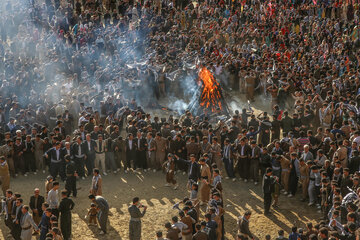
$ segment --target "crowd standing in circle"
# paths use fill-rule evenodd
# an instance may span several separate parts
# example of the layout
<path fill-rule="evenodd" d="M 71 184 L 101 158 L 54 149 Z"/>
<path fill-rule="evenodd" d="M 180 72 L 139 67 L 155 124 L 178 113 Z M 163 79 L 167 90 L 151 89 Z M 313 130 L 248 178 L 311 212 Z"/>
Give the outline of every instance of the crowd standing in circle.
<path fill-rule="evenodd" d="M 313 226 L 309 222 L 306 231 L 293 226 L 289 239 L 354 239 L 358 236 L 359 218 L 358 214 L 359 154 L 360 135 L 359 128 L 359 10 L 357 1 L 205 1 L 194 2 L 182 1 L 72 1 L 48 0 L 44 2 L 19 0 L 2 3 L 0 22 L 0 120 L 1 134 L 0 181 L 5 198 L 2 205 L 5 221 L 15 239 L 30 239 L 32 230 L 39 231 L 41 239 L 69 239 L 71 234 L 71 209 L 75 206 L 69 196 L 77 196 L 76 180 L 93 176 L 89 197 L 100 211 L 89 213 L 90 217 L 98 216 L 102 234 L 106 234 L 106 224 L 109 207 L 102 195 L 102 178 L 109 174 L 119 174 L 142 170 L 156 172 L 164 169 L 166 173 L 166 184 L 178 188 L 175 172 L 188 172 L 190 195 L 179 206 L 179 216 L 175 216 L 164 227 L 167 239 L 223 239 L 225 230 L 221 178 L 254 183 L 254 187 L 262 181 L 264 197 L 264 214 L 271 214 L 270 207 L 277 208 L 280 194 L 293 198 L 300 195 L 302 201 L 321 212 L 324 219 Z M 189 110 L 177 117 L 153 117 L 146 109 L 162 108 L 158 101 L 166 97 L 180 99 L 190 97 L 197 74 L 199 63 L 211 70 L 227 93 L 232 90 L 246 94 L 247 100 L 256 101 L 255 95 L 271 100 L 272 112 L 256 115 L 248 109 L 236 110 L 230 121 L 218 121 L 217 114 L 206 111 L 195 117 Z M 19 193 L 14 193 L 9 189 L 11 177 L 26 176 L 50 172 L 46 186 L 46 198 L 40 198 L 38 188 L 28 207 Z M 141 205 L 135 197 L 130 212 L 129 239 L 141 238 L 141 218 L 146 213 L 137 211 Z M 255 238 L 249 228 L 251 212 L 247 211 L 239 219 L 239 239 Z M 198 211 L 201 205 L 208 205 L 204 221 L 200 221 Z M 65 182 L 59 201 L 59 181 Z M 156 232 L 157 238 L 162 239 L 163 232 Z M 284 232 L 280 230 L 278 239 L 284 238 Z M 120 135 L 125 129 L 127 137 Z"/>

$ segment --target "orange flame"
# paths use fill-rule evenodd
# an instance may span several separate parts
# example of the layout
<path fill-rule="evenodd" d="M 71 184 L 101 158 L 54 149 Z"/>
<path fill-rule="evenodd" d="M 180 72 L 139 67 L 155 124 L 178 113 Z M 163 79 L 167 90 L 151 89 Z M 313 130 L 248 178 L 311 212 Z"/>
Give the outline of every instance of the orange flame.
<path fill-rule="evenodd" d="M 208 69 L 204 67 L 204 68 L 201 69 L 199 73 L 199 77 L 202 81 L 203 85 L 203 91 L 200 98 L 200 106 L 204 107 L 212 111 L 213 113 L 218 108 L 222 109 L 221 103 L 220 98 L 221 100 L 220 89 L 220 85 L 215 79 L 211 73 Z"/>

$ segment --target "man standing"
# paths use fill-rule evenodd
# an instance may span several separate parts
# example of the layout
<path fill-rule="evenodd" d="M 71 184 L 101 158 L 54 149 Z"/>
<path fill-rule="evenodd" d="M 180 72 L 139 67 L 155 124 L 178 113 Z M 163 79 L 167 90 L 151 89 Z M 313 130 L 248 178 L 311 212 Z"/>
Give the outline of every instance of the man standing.
<path fill-rule="evenodd" d="M 14 216 L 13 223 L 11 230 L 11 234 L 14 238 L 16 240 L 21 239 L 21 227 L 20 222 L 22 215 L 23 199 L 21 199 L 20 197 L 16 199 L 15 206 L 12 210 L 12 215 Z"/>
<path fill-rule="evenodd" d="M 300 158 L 299 161 L 299 165 L 300 179 L 302 191 L 302 197 L 301 201 L 304 202 L 306 199 L 308 195 L 308 191 L 309 177 L 309 170 L 310 170 L 308 166 L 304 161 L 304 160 Z"/>
<path fill-rule="evenodd" d="M 319 172 L 318 167 L 315 165 L 314 165 L 310 167 L 309 183 L 308 188 L 309 202 L 308 206 L 311 206 L 318 202 L 318 198 L 321 182 L 321 176 Z"/>
<path fill-rule="evenodd" d="M 55 182 L 57 181 L 53 182 L 53 188 L 49 191 L 47 201 L 48 205 L 49 203 L 49 207 L 51 210 L 52 214 L 56 216 L 58 219 L 59 215 L 58 207 L 59 203 L 58 194 L 59 182 Z"/>
<path fill-rule="evenodd" d="M 32 210 L 32 216 L 34 221 L 37 225 L 39 224 L 43 213 L 42 209 L 42 205 L 44 202 L 44 197 L 40 195 L 40 191 L 39 188 L 35 188 L 34 190 L 34 194 L 35 195 L 31 196 L 29 205 L 31 210 Z"/>
<path fill-rule="evenodd" d="M 126 166 L 124 166 L 125 173 L 127 173 L 128 167 L 130 170 L 131 166 L 131 159 L 133 162 L 134 167 L 135 169 L 136 154 L 136 150 L 137 146 L 136 145 L 136 141 L 134 141 L 134 138 L 132 134 L 130 132 L 126 141 Z"/>
<path fill-rule="evenodd" d="M 43 155 L 44 151 L 43 150 L 44 142 L 42 138 L 41 140 L 41 136 L 40 134 L 36 134 L 34 142 L 34 153 L 35 157 L 36 169 L 39 171 L 43 171 L 44 174 L 45 172 L 44 168 L 45 170 Z"/>
<path fill-rule="evenodd" d="M 108 137 L 105 141 L 106 145 L 105 149 L 107 149 L 107 151 L 105 154 L 105 161 L 107 166 L 108 172 L 110 169 L 110 171 L 112 170 L 115 175 L 117 172 L 117 166 L 115 162 L 114 154 L 115 146 L 113 139 L 110 137 Z"/>
<path fill-rule="evenodd" d="M 91 194 L 95 196 L 99 196 L 102 195 L 102 178 L 100 174 L 99 169 L 95 168 L 94 170 L 93 168 L 93 174 L 92 183 L 90 191 L 90 195 Z"/>
<path fill-rule="evenodd" d="M 63 235 L 63 239 L 66 240 L 70 239 L 71 233 L 71 211 L 74 207 L 75 205 L 73 201 L 69 198 L 68 199 L 68 194 L 67 190 L 62 190 L 61 193 L 62 199 L 59 206 L 59 211 L 61 215 L 60 222 L 61 231 Z"/>
<path fill-rule="evenodd" d="M 106 171 L 105 160 L 105 153 L 107 150 L 106 146 L 106 142 L 104 140 L 103 142 L 103 137 L 100 133 L 98 136 L 98 140 L 94 141 L 96 142 L 96 150 L 95 167 L 99 169 L 100 163 L 102 168 L 103 174 L 105 176 L 107 175 Z"/>
<path fill-rule="evenodd" d="M 5 205 L 2 210 L 4 211 L 5 217 L 5 225 L 11 230 L 13 225 L 12 218 L 13 217 L 11 217 L 14 205 L 15 200 L 16 201 L 12 191 L 9 188 L 6 192 Z"/>
<path fill-rule="evenodd" d="M 291 158 L 290 172 L 289 179 L 289 193 L 288 197 L 296 196 L 295 195 L 295 194 L 297 190 L 298 182 L 300 175 L 300 167 L 299 169 L 300 164 L 299 160 L 297 158 L 297 154 L 298 153 L 294 152 L 290 154 Z"/>
<path fill-rule="evenodd" d="M 106 228 L 109 210 L 109 206 L 106 199 L 104 197 L 100 196 L 95 196 L 91 194 L 90 196 L 89 194 L 89 199 L 94 203 L 96 204 L 99 210 L 98 213 L 98 218 L 101 230 L 102 231 L 98 234 L 102 235 L 106 234 Z"/>
<path fill-rule="evenodd" d="M 339 146 L 335 153 L 335 156 L 338 156 L 339 161 L 341 162 L 341 166 L 344 168 L 346 168 L 348 164 L 348 158 L 347 149 L 345 145 L 344 147 L 343 141 L 339 141 Z"/>
<path fill-rule="evenodd" d="M 36 170 L 35 157 L 34 153 L 35 147 L 30 135 L 27 135 L 24 143 L 24 147 L 23 154 L 25 165 L 25 172 L 27 173 L 31 171 L 35 174 L 36 174 Z"/>
<path fill-rule="evenodd" d="M 146 143 L 147 149 L 146 154 L 147 164 L 148 170 L 151 170 L 152 167 L 154 167 L 154 171 L 156 171 L 155 168 L 156 162 L 155 164 L 156 158 L 155 152 L 156 148 L 156 144 L 154 139 L 153 138 L 153 134 L 150 132 L 148 132 L 147 135 L 147 145 Z"/>
<path fill-rule="evenodd" d="M 51 227 L 50 221 L 50 217 L 52 213 L 50 208 L 46 208 L 46 209 L 43 215 L 42 216 L 41 221 L 38 226 L 39 226 L 40 230 L 40 240 L 44 240 L 46 239 L 46 235 Z"/>
<path fill-rule="evenodd" d="M 45 157 L 48 158 L 50 158 L 50 172 L 51 176 L 55 179 L 57 176 L 59 174 L 63 181 L 64 179 L 65 181 L 65 174 L 64 167 L 63 156 L 62 152 L 60 148 L 61 147 L 61 143 L 60 142 L 56 142 L 55 147 L 50 149 L 45 153 Z"/>
<path fill-rule="evenodd" d="M 8 165 L 9 169 L 9 171 L 12 177 L 15 177 L 15 170 L 13 157 L 14 153 L 13 148 L 13 141 L 10 139 L 6 141 L 6 144 L 0 147 L 0 155 L 4 156 Z M 5 135 L 6 137 L 6 134 Z"/>
<path fill-rule="evenodd" d="M 0 159 L 0 182 L 2 190 L 4 195 L 6 195 L 6 191 L 9 189 L 10 185 L 10 178 L 9 167 L 6 161 L 5 157 L 1 156 Z"/>
<path fill-rule="evenodd" d="M 13 160 L 14 164 L 15 176 L 17 176 L 18 172 L 20 171 L 25 175 L 23 176 L 27 176 L 27 175 L 25 171 L 25 165 L 23 156 L 24 144 L 22 141 L 21 137 L 17 137 L 15 143 L 14 145 L 13 143 Z"/>
<path fill-rule="evenodd" d="M 73 128 L 73 123 L 74 119 L 72 114 L 69 113 L 69 110 L 66 109 L 62 117 L 63 121 L 64 121 L 63 125 L 66 133 L 71 133 Z"/>
<path fill-rule="evenodd" d="M 226 180 L 227 179 L 232 178 L 233 180 L 234 181 L 235 181 L 234 168 L 233 156 L 232 151 L 232 147 L 228 138 L 226 138 L 224 142 L 223 157 L 222 161 L 224 162 L 225 170 L 227 174 Z"/>
<path fill-rule="evenodd" d="M 253 140 L 251 142 L 251 155 L 250 160 L 251 158 L 250 165 L 250 177 L 254 180 L 254 184 L 256 185 L 258 184 L 259 172 L 259 166 L 261 150 L 260 149 L 256 144 L 256 142 L 257 141 Z"/>
<path fill-rule="evenodd" d="M 91 135 L 90 134 L 86 134 L 86 139 L 85 143 L 86 149 L 86 161 L 87 175 L 89 176 L 92 174 L 94 166 L 95 156 L 95 149 L 96 145 L 95 140 L 91 139 Z M 82 175 L 81 177 L 84 179 L 84 178 Z"/>
<path fill-rule="evenodd" d="M 348 189 L 351 189 L 353 184 L 353 181 L 349 174 L 349 168 L 343 168 L 343 174 L 340 186 L 341 191 L 341 195 L 343 198 L 351 191 Z"/>
<path fill-rule="evenodd" d="M 250 100 L 252 103 L 254 100 L 254 95 L 255 81 L 255 77 L 253 73 L 251 71 L 248 76 L 247 74 L 245 77 L 245 81 L 246 93 L 247 100 Z"/>
<path fill-rule="evenodd" d="M 264 202 L 264 214 L 266 215 L 270 213 L 269 211 L 270 209 L 272 199 L 271 195 L 274 190 L 274 186 L 276 179 L 277 181 L 276 177 L 273 177 L 272 174 L 272 169 L 267 167 L 266 172 L 263 178 L 263 184 Z"/>
<path fill-rule="evenodd" d="M 175 154 L 176 160 L 184 163 L 188 165 L 189 173 L 188 171 L 189 184 L 190 190 L 193 183 L 197 183 L 199 181 L 200 177 L 200 166 L 196 161 L 195 155 L 193 154 L 190 155 L 190 160 L 185 160 L 180 158 L 176 155 Z"/>
<path fill-rule="evenodd" d="M 146 139 L 143 137 L 141 132 L 139 130 L 137 133 L 137 138 L 135 138 L 136 144 L 137 142 L 136 157 L 136 164 L 135 168 L 137 168 L 144 169 L 146 172 L 147 166 L 146 161 L 147 143 Z"/>
<path fill-rule="evenodd" d="M 80 177 L 84 177 L 85 175 L 84 164 L 86 156 L 87 149 L 85 144 L 82 143 L 82 139 L 79 135 L 76 139 L 76 143 L 73 144 L 72 149 L 72 153 L 74 157 L 74 163 L 76 167 L 76 170 Z M 68 164 L 67 162 L 66 164 Z"/>
<path fill-rule="evenodd" d="M 191 136 L 190 138 L 190 142 L 187 142 L 186 145 L 186 149 L 187 157 L 188 157 L 192 154 L 194 154 L 196 158 L 197 157 L 198 157 L 200 150 L 199 144 L 196 141 L 196 140 L 195 136 Z"/>
<path fill-rule="evenodd" d="M 160 170 L 163 163 L 164 163 L 166 151 L 166 139 L 162 137 L 161 133 L 157 133 L 156 136 L 155 140 L 156 146 L 156 163 L 155 170 Z"/>
<path fill-rule="evenodd" d="M 202 205 L 205 205 L 210 199 L 210 186 L 211 176 L 210 167 L 206 163 L 204 158 L 200 158 L 199 162 L 200 166 L 200 172 L 201 180 L 199 190 L 200 194 L 199 198 L 201 202 Z"/>
<path fill-rule="evenodd" d="M 38 232 L 38 228 L 34 221 L 32 217 L 29 213 L 29 206 L 25 205 L 24 205 L 21 210 L 22 212 L 22 216 L 20 221 L 21 231 L 21 240 L 31 240 L 32 238 L 32 228 L 34 228 L 36 232 L 37 230 Z"/>
<path fill-rule="evenodd" d="M 217 137 L 213 137 L 212 140 L 212 144 L 210 152 L 211 152 L 212 158 L 212 163 L 216 163 L 218 169 L 222 171 L 223 169 L 223 163 L 221 157 L 222 157 L 221 152 L 221 146 L 218 142 L 218 138 Z"/>
<path fill-rule="evenodd" d="M 147 207 L 148 206 L 144 206 L 139 202 L 139 198 L 137 197 L 136 196 L 133 200 L 133 204 L 128 208 L 129 213 L 130 213 L 129 232 L 129 240 L 140 240 L 141 238 L 141 218 L 145 215 Z M 139 208 L 143 208 L 143 212 L 141 212 Z"/>
<path fill-rule="evenodd" d="M 66 166 L 65 167 L 66 179 L 65 188 L 68 192 L 68 197 L 72 193 L 75 198 L 77 195 L 76 181 L 77 175 L 75 162 L 71 161 L 71 157 L 70 155 L 66 155 L 65 158 L 65 162 Z"/>
<path fill-rule="evenodd" d="M 117 167 L 117 172 L 119 172 L 121 168 L 122 163 L 123 165 L 125 170 L 127 168 L 126 161 L 126 154 L 125 150 L 126 150 L 125 146 L 125 142 L 121 136 L 120 136 L 115 140 L 114 141 L 114 150 L 115 160 Z"/>
<path fill-rule="evenodd" d="M 241 180 L 242 179 L 244 179 L 244 182 L 247 182 L 249 177 L 250 163 L 251 149 L 249 145 L 247 144 L 246 143 L 246 139 L 244 136 L 240 141 L 240 145 L 237 146 L 237 149 L 239 154 L 239 158 L 238 165 L 237 165 Z"/>

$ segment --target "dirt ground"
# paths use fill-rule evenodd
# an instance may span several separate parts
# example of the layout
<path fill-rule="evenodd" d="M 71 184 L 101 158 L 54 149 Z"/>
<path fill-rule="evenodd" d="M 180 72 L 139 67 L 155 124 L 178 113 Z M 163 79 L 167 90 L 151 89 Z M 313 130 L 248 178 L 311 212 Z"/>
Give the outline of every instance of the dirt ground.
<path fill-rule="evenodd" d="M 131 202 L 132 198 L 136 196 L 140 197 L 143 204 L 149 207 L 147 212 L 142 221 L 142 240 L 155 239 L 155 232 L 159 230 L 165 231 L 164 224 L 177 214 L 177 211 L 172 209 L 173 204 L 190 195 L 186 188 L 187 176 L 176 175 L 179 185 L 179 189 L 175 190 L 165 187 L 165 175 L 159 172 L 155 173 L 151 172 L 135 174 L 121 172 L 116 175 L 112 174 L 103 177 L 103 196 L 109 201 L 110 209 L 108 232 L 105 236 L 99 236 L 99 230 L 93 226 L 88 226 L 85 217 L 91 202 L 87 197 L 89 188 L 91 184 L 91 179 L 80 180 L 77 186 L 82 188 L 78 192 L 78 197 L 73 199 L 76 205 L 72 213 L 73 239 L 78 240 L 106 239 L 117 240 L 128 240 L 128 227 L 129 217 L 127 209 Z M 253 214 L 250 220 L 250 230 L 259 239 L 264 239 L 266 234 L 270 234 L 273 238 L 277 237 L 277 231 L 283 228 L 288 234 L 293 225 L 304 228 L 306 223 L 310 221 L 315 222 L 320 216 L 315 208 L 308 207 L 306 203 L 301 203 L 299 195 L 290 199 L 285 196 L 280 197 L 280 207 L 269 217 L 263 216 L 263 203 L 261 185 L 255 186 L 252 182 L 245 183 L 241 181 L 234 182 L 223 179 L 224 192 L 225 222 L 226 239 L 233 240 L 237 232 L 237 219 L 247 210 L 251 210 Z M 46 174 L 30 175 L 26 178 L 22 176 L 11 180 L 11 189 L 22 194 L 25 203 L 27 205 L 35 187 L 39 187 L 43 195 Z M 249 108 L 244 95 L 230 93 L 227 100 L 231 111 Z M 250 104 L 257 115 L 260 110 L 271 112 L 270 101 L 258 96 L 255 103 Z M 0 225 L 0 239 L 12 239 L 2 219 Z M 153 112 L 153 116 L 164 116 L 175 113 L 159 110 Z M 202 207 L 202 218 L 204 214 L 205 207 Z M 62 182 L 60 190 L 65 186 Z M 161 102 L 166 106 L 166 101 Z"/>
<path fill-rule="evenodd" d="M 90 178 L 78 181 L 79 192 L 77 198 L 73 199 L 76 205 L 73 211 L 73 232 L 73 239 L 111 239 L 124 240 L 128 239 L 128 225 L 129 217 L 127 209 L 133 197 L 138 196 L 143 204 L 148 206 L 148 210 L 142 222 L 142 239 L 147 240 L 154 239 L 156 230 L 164 230 L 164 223 L 170 220 L 172 216 L 177 215 L 177 211 L 172 209 L 172 205 L 189 194 L 185 187 L 187 178 L 181 174 L 176 176 L 180 186 L 177 191 L 164 186 L 165 180 L 164 174 L 151 172 L 134 174 L 121 172 L 116 175 L 112 174 L 103 177 L 103 195 L 109 202 L 111 213 L 109 217 L 108 234 L 104 236 L 99 236 L 99 230 L 93 226 L 88 226 L 85 216 L 90 205 L 90 201 L 87 197 L 91 182 Z M 250 228 L 254 235 L 262 240 L 267 233 L 276 238 L 278 229 L 283 229 L 288 233 L 292 225 L 305 228 L 305 222 L 314 221 L 320 216 L 315 208 L 311 208 L 299 201 L 300 195 L 290 199 L 284 196 L 280 197 L 280 207 L 270 218 L 263 215 L 263 202 L 260 184 L 256 187 L 252 182 L 245 183 L 241 181 L 233 182 L 229 180 L 223 180 L 224 185 L 225 227 L 227 239 L 234 239 L 237 229 L 237 218 L 248 209 L 253 212 L 250 222 Z M 21 193 L 25 203 L 28 204 L 31 195 L 35 187 L 40 187 L 41 193 L 44 193 L 45 174 L 25 176 L 12 179 L 11 186 L 12 190 Z M 0 239 L 12 239 L 2 219 L 0 226 Z M 65 185 L 61 183 L 61 189 Z"/>

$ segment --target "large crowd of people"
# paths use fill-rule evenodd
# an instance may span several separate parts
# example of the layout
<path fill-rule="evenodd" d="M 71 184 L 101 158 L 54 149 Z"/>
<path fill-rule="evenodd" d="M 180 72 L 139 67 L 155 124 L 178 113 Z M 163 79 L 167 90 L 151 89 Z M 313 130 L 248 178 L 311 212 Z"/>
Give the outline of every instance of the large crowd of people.
<path fill-rule="evenodd" d="M 203 239 L 224 239 L 224 214 L 221 182 L 223 177 L 229 181 L 244 181 L 258 185 L 261 181 L 264 195 L 264 215 L 270 215 L 272 207 L 276 209 L 282 194 L 292 201 L 297 195 L 312 208 L 317 208 L 322 217 L 321 221 L 307 225 L 307 231 L 293 227 L 288 239 L 354 239 L 359 236 L 359 189 L 360 167 L 359 74 L 360 54 L 358 1 L 245 1 L 142 1 L 92 0 L 82 1 L 44 0 L 17 0 L 1 2 L 0 31 L 0 142 L 0 183 L 5 196 L 2 207 L 6 223 L 15 239 L 31 239 L 32 231 L 40 231 L 40 239 L 69 239 L 71 235 L 71 209 L 75 206 L 69 196 L 77 197 L 76 180 L 92 178 L 90 193 L 94 211 L 89 210 L 89 218 L 98 216 L 102 234 L 106 234 L 106 224 L 109 207 L 102 193 L 102 178 L 109 174 L 128 174 L 139 171 L 166 171 L 166 185 L 178 189 L 176 174 L 188 172 L 190 196 L 177 205 L 180 214 L 172 218 L 155 236 L 160 239 Z M 225 99 L 232 93 L 243 93 L 250 102 L 266 99 L 271 101 L 271 112 L 254 113 L 250 107 L 231 112 L 227 120 L 219 117 L 220 111 L 186 109 L 187 99 L 195 95 L 199 84 L 198 74 L 200 66 L 208 68 L 222 86 Z M 35 175 L 49 173 L 46 198 L 39 199 L 39 189 L 35 189 L 35 196 L 28 206 L 23 204 L 21 194 L 12 192 L 11 179 L 23 175 L 30 179 Z M 131 217 L 129 229 L 130 240 L 141 239 L 141 219 L 145 214 L 137 197 L 129 208 Z M 247 211 L 239 219 L 238 239 L 255 238 L 249 228 L 251 212 Z M 203 205 L 208 206 L 202 222 L 199 218 L 199 209 Z M 58 195 L 59 181 L 64 183 L 61 202 Z M 167 107 L 158 103 L 163 99 L 170 100 Z M 286 238 L 280 229 L 278 239 Z M 154 109 L 160 110 L 153 116 Z"/>

